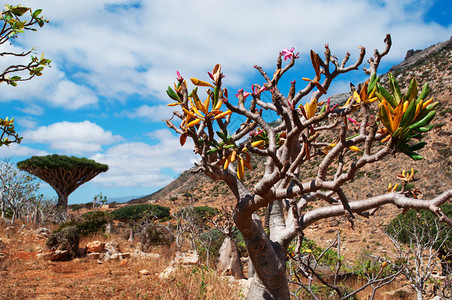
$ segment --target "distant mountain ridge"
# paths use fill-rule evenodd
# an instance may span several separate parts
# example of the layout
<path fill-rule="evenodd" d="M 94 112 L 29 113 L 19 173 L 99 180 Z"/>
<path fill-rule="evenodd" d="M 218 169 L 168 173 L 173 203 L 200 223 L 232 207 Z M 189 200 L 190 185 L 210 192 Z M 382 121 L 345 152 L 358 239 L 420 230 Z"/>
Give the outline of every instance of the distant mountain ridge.
<path fill-rule="evenodd" d="M 450 121 L 452 113 L 452 39 L 429 47 L 423 50 L 409 50 L 404 61 L 390 69 L 399 82 L 401 86 L 407 87 L 412 77 L 416 78 L 420 87 L 428 81 L 431 91 L 431 95 L 441 102 L 437 109 L 437 117 L 434 122 L 434 128 L 425 139 L 429 145 L 422 150 L 422 154 L 426 159 L 419 161 L 414 161 L 402 154 L 398 154 L 396 158 L 387 158 L 378 164 L 364 167 L 356 176 L 355 180 L 346 186 L 346 190 L 351 199 L 358 199 L 384 193 L 389 182 L 397 183 L 396 174 L 400 173 L 403 168 L 407 170 L 412 167 L 421 171 L 416 175 L 418 183 L 426 198 L 449 188 L 452 183 L 452 151 L 450 146 L 452 142 L 452 125 Z M 129 201 L 128 203 L 136 203 L 155 202 L 167 205 L 174 205 L 175 201 L 182 201 L 192 197 L 201 205 L 220 206 L 234 203 L 235 199 L 224 182 L 215 182 L 203 174 L 194 174 L 187 170 L 181 174 L 173 182 L 152 194 Z M 245 184 L 253 184 L 259 180 L 263 171 L 262 164 L 257 158 L 253 158 L 252 165 L 254 170 L 246 173 Z M 301 172 L 300 176 L 307 178 L 315 176 L 315 167 L 308 163 Z M 332 96 L 332 102 L 341 102 L 348 98 L 349 92 Z M 382 83 L 386 82 L 387 74 L 382 76 Z M 375 183 L 370 186 L 369 181 Z"/>

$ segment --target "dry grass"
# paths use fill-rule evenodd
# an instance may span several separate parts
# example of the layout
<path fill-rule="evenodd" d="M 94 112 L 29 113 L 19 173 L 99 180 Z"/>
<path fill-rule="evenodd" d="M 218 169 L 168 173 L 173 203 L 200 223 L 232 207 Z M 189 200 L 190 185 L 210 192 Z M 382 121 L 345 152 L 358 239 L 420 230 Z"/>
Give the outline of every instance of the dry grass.
<path fill-rule="evenodd" d="M 0 239 L 6 246 L 3 251 L 5 255 L 4 259 L 0 260 L 0 299 L 173 299 L 242 299 L 239 287 L 232 286 L 214 271 L 201 266 L 191 266 L 180 268 L 176 274 L 168 280 L 160 280 L 157 275 L 168 266 L 174 253 L 172 249 L 165 247 L 156 247 L 154 252 L 161 254 L 161 258 L 154 260 L 131 259 L 127 261 L 111 261 L 100 264 L 95 260 L 83 258 L 65 262 L 51 262 L 40 260 L 35 256 L 40 248 L 45 249 L 45 239 L 35 237 L 31 231 L 15 232 L 5 231 L 5 227 L 0 225 Z M 108 241 L 113 240 L 118 241 L 122 252 L 133 251 L 136 246 L 118 236 L 97 235 L 92 237 L 82 239 L 80 246 L 85 246 L 89 241 L 96 240 Z M 138 272 L 144 269 L 148 270 L 150 275 L 142 275 Z"/>

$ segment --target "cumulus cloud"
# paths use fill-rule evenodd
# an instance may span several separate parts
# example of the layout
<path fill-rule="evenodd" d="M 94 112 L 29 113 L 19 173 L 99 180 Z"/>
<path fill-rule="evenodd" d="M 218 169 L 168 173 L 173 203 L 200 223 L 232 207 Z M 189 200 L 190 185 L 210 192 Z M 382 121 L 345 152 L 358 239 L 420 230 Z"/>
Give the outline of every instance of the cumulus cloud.
<path fill-rule="evenodd" d="M 122 115 L 132 119 L 138 118 L 151 121 L 158 122 L 163 120 L 172 116 L 172 112 L 175 110 L 174 107 L 169 107 L 166 105 L 159 105 L 151 106 L 147 105 L 143 105 L 133 110 L 121 113 L 120 115 Z"/>
<path fill-rule="evenodd" d="M 49 144 L 51 149 L 62 151 L 69 154 L 80 154 L 96 152 L 101 150 L 103 145 L 108 145 L 123 139 L 119 136 L 114 136 L 110 131 L 106 131 L 98 125 L 89 121 L 79 122 L 74 123 L 65 121 L 46 126 L 42 126 L 35 130 L 28 130 L 23 133 L 24 139 L 29 143 L 40 143 Z"/>
<path fill-rule="evenodd" d="M 0 158 L 20 157 L 41 156 L 48 155 L 49 153 L 45 151 L 36 149 L 21 145 L 17 144 L 12 144 L 8 146 L 3 146 L 0 152 Z"/>
<path fill-rule="evenodd" d="M 140 142 L 132 143 L 124 143 L 113 146 L 103 153 L 98 153 L 90 157 L 99 162 L 109 165 L 109 171 L 101 176 L 95 178 L 93 181 L 108 186 L 139 187 L 161 187 L 170 182 L 173 178 L 164 173 L 164 170 L 170 168 L 174 173 L 179 173 L 193 166 L 196 158 L 192 150 L 192 144 L 188 141 L 184 147 L 180 147 L 179 141 L 178 137 L 173 136 L 169 130 L 163 129 L 150 133 L 150 137 L 156 140 L 156 144 L 152 145 Z"/>
<path fill-rule="evenodd" d="M 445 27 L 437 24 L 420 22 L 430 6 L 426 3 L 412 0 L 396 1 L 356 1 L 352 0 L 338 1 L 239 1 L 206 2 L 202 0 L 184 1 L 78 1 L 69 3 L 46 0 L 33 0 L 30 5 L 43 8 L 43 12 L 51 21 L 44 29 L 29 35 L 28 44 L 42 48 L 56 61 L 65 63 L 58 67 L 65 72 L 77 70 L 77 83 L 85 85 L 100 95 L 113 98 L 136 93 L 147 96 L 151 95 L 164 100 L 165 85 L 174 80 L 176 69 L 189 76 L 204 77 L 216 62 L 223 64 L 227 76 L 226 83 L 235 86 L 244 83 L 254 64 L 269 66 L 274 63 L 275 57 L 282 48 L 294 46 L 305 54 L 312 48 L 320 52 L 324 43 L 328 42 L 336 55 L 343 56 L 347 50 L 357 55 L 359 45 L 366 46 L 371 54 L 374 48 L 382 48 L 385 35 L 389 32 L 393 34 L 394 46 L 388 57 L 393 63 L 402 60 L 407 49 L 425 47 L 433 43 L 449 38 L 452 26 Z M 93 97 L 86 103 L 80 103 L 80 107 L 95 102 Z M 70 103 L 65 100 L 61 105 Z"/>

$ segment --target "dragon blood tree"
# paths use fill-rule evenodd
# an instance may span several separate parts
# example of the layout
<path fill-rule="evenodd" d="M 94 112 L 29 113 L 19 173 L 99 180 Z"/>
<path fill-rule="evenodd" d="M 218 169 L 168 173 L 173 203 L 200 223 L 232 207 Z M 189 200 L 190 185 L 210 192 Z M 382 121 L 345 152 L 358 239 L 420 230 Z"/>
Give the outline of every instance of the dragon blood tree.
<path fill-rule="evenodd" d="M 67 211 L 68 200 L 68 196 L 81 185 L 91 180 L 99 174 L 108 170 L 108 165 L 99 163 L 93 160 L 85 158 L 71 157 L 53 154 L 55 155 L 41 156 L 34 156 L 26 160 L 17 163 L 18 168 L 38 177 L 49 184 L 54 189 L 58 195 L 57 207 L 61 208 L 63 211 Z"/>
<path fill-rule="evenodd" d="M 292 47 L 279 53 L 274 74 L 269 76 L 259 65 L 254 67 L 264 79 L 263 85 L 253 84 L 249 93 L 241 90 L 236 94 L 237 100 L 228 99 L 228 90 L 223 87 L 223 76 L 220 65 L 216 65 L 209 75 L 212 82 L 191 78 L 191 82 L 197 87 L 190 91 L 187 83 L 178 72 L 174 89 L 169 86 L 167 93 L 175 102 L 170 106 L 180 106 L 181 110 L 174 112 L 174 117 L 166 121 L 167 126 L 180 135 L 180 141 L 183 146 L 188 137 L 193 140 L 195 151 L 201 157 L 195 171 L 202 172 L 214 180 L 222 180 L 227 184 L 237 201 L 233 219 L 244 238 L 255 272 L 252 284 L 248 294 L 248 299 L 289 299 L 289 290 L 286 275 L 287 247 L 297 236 L 296 258 L 301 259 L 300 247 L 304 229 L 322 219 L 345 215 L 352 224 L 357 215 L 370 215 L 381 205 L 393 204 L 400 208 L 427 209 L 452 226 L 452 221 L 441 210 L 439 206 L 452 198 L 452 189 L 430 200 L 411 199 L 400 193 L 392 192 L 368 199 L 349 199 L 343 189 L 344 185 L 354 179 L 356 172 L 366 165 L 378 162 L 387 156 L 400 152 L 416 160 L 423 157 L 416 152 L 426 144 L 418 141 L 432 128 L 429 124 L 435 114 L 433 99 L 427 99 L 428 85 L 424 86 L 420 92 L 415 79 L 411 83 L 406 93 L 402 93 L 394 77 L 389 76 L 389 87 L 384 88 L 376 74 L 380 61 L 391 49 L 391 37 L 387 35 L 383 53 L 376 50 L 368 62 L 370 67 L 363 70 L 371 77 L 352 91 L 352 97 L 342 106 L 317 101 L 338 75 L 357 69 L 363 62 L 366 50 L 362 46 L 358 59 L 349 66 L 349 53 L 339 62 L 326 44 L 323 58 L 312 50 L 310 55 L 315 75 L 313 79 L 301 78 L 308 83 L 298 90 L 294 79 L 287 94 L 283 94 L 278 87 L 279 81 L 286 72 L 293 67 L 299 56 Z M 246 169 L 250 169 L 250 155 L 257 155 L 265 158 L 264 175 L 254 186 L 248 186 L 243 182 Z M 318 162 L 317 174 L 311 178 L 300 178 L 299 173 L 305 164 L 314 160 Z M 272 111 L 279 116 L 280 122 L 273 127 L 262 116 L 263 109 Z M 269 232 L 265 232 L 260 218 L 256 212 L 262 208 L 267 208 Z M 321 136 L 334 130 L 338 131 L 334 140 L 322 142 Z M 325 202 L 325 207 L 312 209 L 307 204 L 317 199 Z M 238 128 L 231 128 L 235 116 L 246 117 Z M 200 99 L 198 87 L 207 87 L 207 98 Z M 313 98 L 302 106 L 302 99 L 313 91 Z M 265 93 L 271 94 L 271 101 L 265 101 L 260 97 Z M 175 117 L 181 120 L 179 127 L 171 120 Z M 283 66 L 283 58 L 289 62 Z"/>

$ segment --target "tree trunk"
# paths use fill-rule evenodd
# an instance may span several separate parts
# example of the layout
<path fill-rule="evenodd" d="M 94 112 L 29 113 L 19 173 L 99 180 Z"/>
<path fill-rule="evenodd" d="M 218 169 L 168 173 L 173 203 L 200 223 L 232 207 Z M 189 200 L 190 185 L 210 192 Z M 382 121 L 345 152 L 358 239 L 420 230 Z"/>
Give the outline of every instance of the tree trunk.
<path fill-rule="evenodd" d="M 243 279 L 243 273 L 241 264 L 240 260 L 240 256 L 234 241 L 230 238 L 232 237 L 226 236 L 219 251 L 220 256 L 219 257 L 219 261 L 217 265 L 217 270 L 225 275 L 232 275 L 236 279 Z"/>
<path fill-rule="evenodd" d="M 253 214 L 253 218 L 250 217 L 247 222 L 242 223 L 243 220 L 239 220 L 238 226 L 244 237 L 248 252 L 255 271 L 252 284 L 248 293 L 247 299 L 290 299 L 290 295 L 286 275 L 286 258 L 287 254 L 284 248 L 277 242 L 272 242 L 264 230 L 259 216 Z"/>
<path fill-rule="evenodd" d="M 56 206 L 56 207 L 61 209 L 64 213 L 66 213 L 68 205 L 68 195 L 64 195 L 61 191 L 57 191 L 58 196 L 58 200 Z"/>
<path fill-rule="evenodd" d="M 132 224 L 130 227 L 130 234 L 128 240 L 128 241 L 133 242 L 135 238 L 133 226 Z"/>

